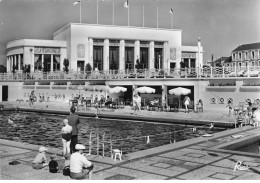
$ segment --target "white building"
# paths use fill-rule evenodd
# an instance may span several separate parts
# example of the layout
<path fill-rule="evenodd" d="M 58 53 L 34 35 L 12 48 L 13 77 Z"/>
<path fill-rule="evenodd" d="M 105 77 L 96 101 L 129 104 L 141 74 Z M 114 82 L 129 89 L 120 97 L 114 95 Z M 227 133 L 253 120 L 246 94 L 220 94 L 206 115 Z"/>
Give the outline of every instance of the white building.
<path fill-rule="evenodd" d="M 27 39 L 11 41 L 7 45 L 7 71 L 18 70 L 23 70 L 24 66 L 29 64 L 31 68 L 31 72 L 41 70 L 48 72 L 63 70 L 63 62 L 66 57 L 70 61 L 69 70 L 74 71 L 84 71 L 86 64 L 89 63 L 93 69 L 104 70 L 118 70 L 134 69 L 138 59 L 139 61 L 139 67 L 147 69 L 168 69 L 179 68 L 182 60 L 185 64 L 186 68 L 203 66 L 203 47 L 198 39 L 198 46 L 182 46 L 182 31 L 174 29 L 163 29 L 136 27 L 103 25 L 95 25 L 71 23 L 65 26 L 53 34 L 53 40 L 43 40 Z"/>

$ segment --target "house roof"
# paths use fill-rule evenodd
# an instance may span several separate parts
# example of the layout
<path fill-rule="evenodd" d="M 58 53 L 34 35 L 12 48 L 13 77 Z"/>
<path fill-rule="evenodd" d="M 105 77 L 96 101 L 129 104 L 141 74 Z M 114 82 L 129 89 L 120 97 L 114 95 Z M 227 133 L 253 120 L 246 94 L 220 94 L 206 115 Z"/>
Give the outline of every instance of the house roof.
<path fill-rule="evenodd" d="M 226 57 L 225 61 L 224 59 L 224 63 L 231 63 L 232 61 L 232 57 L 230 55 L 229 57 Z"/>
<path fill-rule="evenodd" d="M 232 51 L 232 52 L 245 50 L 260 49 L 260 42 L 258 43 L 244 44 L 239 46 Z"/>
<path fill-rule="evenodd" d="M 213 62 L 215 63 L 220 63 L 226 60 L 228 57 L 222 57 L 218 58 L 218 59 Z"/>

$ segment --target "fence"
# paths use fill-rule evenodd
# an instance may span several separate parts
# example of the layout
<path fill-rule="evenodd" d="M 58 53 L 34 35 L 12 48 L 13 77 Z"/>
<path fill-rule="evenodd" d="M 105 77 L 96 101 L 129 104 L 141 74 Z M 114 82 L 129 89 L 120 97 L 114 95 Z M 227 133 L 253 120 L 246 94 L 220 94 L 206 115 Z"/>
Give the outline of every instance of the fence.
<path fill-rule="evenodd" d="M 188 68 L 166 69 L 144 69 L 122 70 L 95 71 L 81 72 L 70 72 L 66 73 L 61 71 L 55 72 L 43 72 L 23 73 L 19 72 L 15 73 L 7 72 L 9 73 L 0 73 L 0 80 L 68 80 L 66 79 L 73 80 L 84 80 L 89 79 L 96 80 L 94 79 L 101 80 L 112 79 L 135 78 L 215 78 L 238 77 L 260 77 L 260 66 L 249 66 L 245 67 L 206 67 Z"/>

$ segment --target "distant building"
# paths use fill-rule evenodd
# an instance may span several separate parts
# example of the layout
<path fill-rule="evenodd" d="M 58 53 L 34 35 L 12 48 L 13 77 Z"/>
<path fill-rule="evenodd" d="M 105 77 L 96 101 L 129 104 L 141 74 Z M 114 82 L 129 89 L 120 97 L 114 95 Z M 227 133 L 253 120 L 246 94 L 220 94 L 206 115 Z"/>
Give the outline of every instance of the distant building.
<path fill-rule="evenodd" d="M 84 71 L 87 64 L 89 63 L 93 69 L 102 70 L 121 70 L 134 69 L 138 62 L 140 68 L 147 69 L 170 69 L 179 68 L 182 61 L 184 62 L 186 68 L 193 68 L 202 66 L 203 54 L 203 48 L 199 39 L 196 46 L 182 46 L 182 31 L 177 29 L 159 29 L 151 28 L 101 25 L 78 24 L 72 23 L 63 27 L 53 34 L 53 40 L 48 40 L 26 39 L 12 41 L 7 44 L 7 71 L 14 69 L 18 71 L 22 70 L 26 65 L 30 65 L 31 72 L 38 71 L 50 72 L 63 70 L 63 62 L 66 57 L 69 61 L 69 71 Z"/>
<path fill-rule="evenodd" d="M 232 58 L 232 65 L 233 67 L 237 66 L 241 67 L 242 66 L 260 66 L 260 42 L 258 43 L 244 44 L 239 46 L 233 50 L 231 54 Z"/>
<path fill-rule="evenodd" d="M 213 61 L 213 67 L 222 67 L 223 65 L 223 64 L 228 57 L 221 57 L 217 59 L 218 60 Z"/>

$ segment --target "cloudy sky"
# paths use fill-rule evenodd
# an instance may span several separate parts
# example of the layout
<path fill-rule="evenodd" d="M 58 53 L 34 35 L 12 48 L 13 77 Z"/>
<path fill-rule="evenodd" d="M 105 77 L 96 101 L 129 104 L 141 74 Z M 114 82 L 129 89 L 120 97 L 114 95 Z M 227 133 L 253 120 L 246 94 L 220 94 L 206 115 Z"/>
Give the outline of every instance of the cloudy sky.
<path fill-rule="evenodd" d="M 171 18 L 170 9 L 173 8 L 173 29 L 182 29 L 182 37 L 183 45 L 197 45 L 197 37 L 200 37 L 204 48 L 204 60 L 210 60 L 212 53 L 215 57 L 226 56 L 230 56 L 232 50 L 236 48 L 239 44 L 243 44 L 256 42 L 260 42 L 260 0 L 129 0 L 130 12 L 130 26 L 143 26 L 142 10 L 144 5 L 144 26 L 157 28 L 157 6 L 158 12 L 159 28 L 171 29 Z M 5 50 L 7 42 L 17 39 L 52 39 L 52 34 L 65 25 L 69 23 L 79 23 L 79 6 L 73 6 L 72 4 L 76 0 L 0 0 L 0 64 L 4 64 L 6 59 L 5 56 Z M 125 0 L 99 0 L 98 7 L 98 23 L 108 25 L 112 24 L 112 8 L 114 3 L 114 24 L 117 25 L 127 26 L 127 9 L 123 7 Z M 97 0 L 82 0 L 82 23 L 97 24 Z"/>

